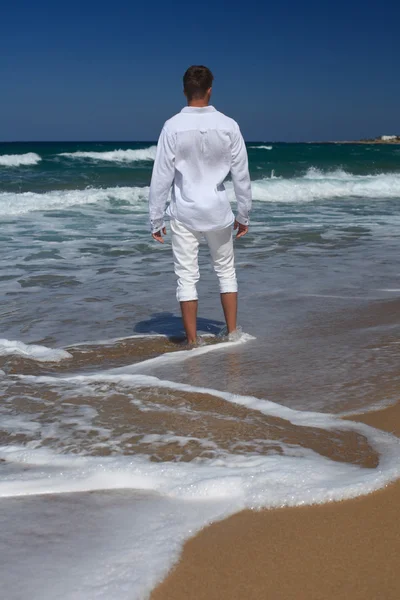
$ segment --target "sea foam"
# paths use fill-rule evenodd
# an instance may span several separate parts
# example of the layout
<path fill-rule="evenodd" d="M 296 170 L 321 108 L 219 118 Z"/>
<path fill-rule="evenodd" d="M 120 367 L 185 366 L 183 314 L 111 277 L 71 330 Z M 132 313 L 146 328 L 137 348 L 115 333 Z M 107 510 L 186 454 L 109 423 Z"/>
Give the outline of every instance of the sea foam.
<path fill-rule="evenodd" d="M 257 149 L 272 150 L 273 148 L 273 146 L 260 145 L 258 146 L 252 145 L 254 146 L 249 146 L 249 149 Z"/>
<path fill-rule="evenodd" d="M 266 455 L 221 453 L 214 457 L 186 462 L 154 462 L 144 455 L 89 456 L 82 454 L 62 454 L 36 442 L 25 446 L 15 445 L 0 448 L 0 456 L 8 467 L 8 475 L 0 483 L 0 497 L 42 496 L 40 502 L 46 502 L 43 495 L 100 490 L 131 490 L 132 495 L 121 508 L 119 496 L 111 497 L 96 513 L 101 522 L 112 522 L 112 534 L 104 531 L 104 540 L 108 539 L 106 553 L 96 552 L 103 532 L 86 539 L 85 557 L 90 557 L 90 563 L 75 560 L 65 569 L 64 556 L 57 552 L 50 557 L 58 577 L 50 585 L 60 585 L 60 577 L 65 579 L 62 597 L 83 597 L 98 600 L 109 597 L 144 599 L 178 558 L 180 548 L 186 539 L 208 524 L 246 508 L 257 509 L 320 503 L 359 496 L 380 488 L 400 476 L 400 442 L 398 438 L 363 424 L 343 420 L 333 415 L 292 409 L 268 400 L 159 379 L 142 373 L 132 373 L 130 366 L 91 374 L 63 376 L 18 376 L 22 383 L 43 386 L 76 398 L 101 393 L 106 406 L 109 392 L 130 393 L 136 389 L 162 389 L 189 394 L 205 394 L 287 422 L 300 427 L 314 427 L 326 432 L 344 430 L 364 436 L 380 456 L 379 467 L 375 469 L 331 460 L 308 448 L 279 441 L 281 452 Z M 41 577 L 33 581 L 37 596 L 46 599 L 52 597 Z M 93 416 L 81 413 L 81 430 L 93 431 Z M 180 361 L 190 356 L 197 357 L 203 348 L 175 354 L 174 360 Z M 59 535 L 59 515 L 52 525 L 49 521 L 46 531 L 54 531 L 55 540 Z M 71 516 L 82 521 L 82 515 L 86 509 L 79 506 L 79 499 Z M 143 439 L 148 444 L 163 440 L 161 432 Z M 209 352 L 226 350 L 227 344 L 211 345 Z M 167 442 L 186 444 L 182 436 L 172 436 Z M 69 428 L 78 420 L 66 412 Z M 80 527 L 72 527 L 73 535 L 78 535 Z M 11 420 L 13 432 L 20 424 Z M 83 585 L 87 586 L 84 595 L 78 596 Z M 7 537 L 14 539 L 16 534 L 12 529 Z M 29 423 L 22 423 L 27 431 L 33 426 Z M 57 412 L 57 420 L 65 418 Z M 75 574 L 72 579 L 65 574 Z"/>
<path fill-rule="evenodd" d="M 117 187 L 115 188 L 89 188 L 82 190 L 55 190 L 50 192 L 42 193 L 27 192 L 19 193 L 6 192 L 0 193 L 0 216 L 8 216 L 25 214 L 34 211 L 39 211 L 58 210 L 69 207 L 106 202 L 112 199 L 123 201 L 130 204 L 134 204 L 147 201 L 149 187 Z"/>
<path fill-rule="evenodd" d="M 71 358 L 71 354 L 64 350 L 60 349 L 52 349 L 45 346 L 33 344 L 26 344 L 20 341 L 16 341 L 4 339 L 0 339 L 0 356 L 15 355 L 41 362 L 57 362 L 64 359 Z"/>
<path fill-rule="evenodd" d="M 349 498 L 368 493 L 383 486 L 400 476 L 400 441 L 397 437 L 363 424 L 347 421 L 330 414 L 292 409 L 269 400 L 171 381 L 140 373 L 132 373 L 131 367 L 127 366 L 87 375 L 47 376 L 20 375 L 18 379 L 29 384 L 50 385 L 57 389 L 66 388 L 70 394 L 72 389 L 95 392 L 99 385 L 104 393 L 104 385 L 118 386 L 120 391 L 146 387 L 209 395 L 271 417 L 282 419 L 293 425 L 318 428 L 326 431 L 337 430 L 353 431 L 364 436 L 380 456 L 379 469 L 363 468 L 353 464 L 339 463 L 318 454 L 310 449 L 281 442 L 282 454 L 256 455 L 227 454 L 199 462 L 151 464 L 145 456 L 110 457 L 109 459 L 83 456 L 52 455 L 51 466 L 60 466 L 61 472 L 51 479 L 36 479 L 28 484 L 29 473 L 26 480 L 7 481 L 0 485 L 0 496 L 123 488 L 152 490 L 170 497 L 213 500 L 223 497 L 240 499 L 246 507 L 255 508 L 319 503 Z M 48 465 L 48 449 L 36 449 L 9 446 L 0 450 L 0 457 L 12 462 L 26 462 L 43 466 Z M 69 468 L 74 468 L 73 481 L 68 474 Z M 210 346 L 210 351 L 218 350 L 218 345 Z"/>
<path fill-rule="evenodd" d="M 371 175 L 353 175 L 341 170 L 330 172 L 324 172 L 311 167 L 304 176 L 295 178 L 282 178 L 278 177 L 252 181 L 253 196 L 255 200 L 267 202 L 285 202 L 289 203 L 344 198 L 364 198 L 383 199 L 400 197 L 400 174 L 395 173 Z"/>
<path fill-rule="evenodd" d="M 119 149 L 111 151 L 97 152 L 87 152 L 79 151 L 71 153 L 62 153 L 57 155 L 74 159 L 89 159 L 97 161 L 105 161 L 121 163 L 127 162 L 146 161 L 154 161 L 157 147 L 154 145 L 144 149 L 129 149 L 125 150 Z"/>
<path fill-rule="evenodd" d="M 252 182 L 252 191 L 254 200 L 264 202 L 299 203 L 320 200 L 356 198 L 379 199 L 400 198 L 400 174 L 393 173 L 363 176 L 350 174 L 340 170 L 333 172 L 324 172 L 311 167 L 304 176 L 295 178 L 284 178 L 276 177 L 256 180 Z M 68 207 L 106 202 L 113 199 L 122 201 L 132 205 L 145 204 L 148 200 L 149 187 L 133 187 L 97 188 L 89 188 L 82 190 L 56 190 L 44 193 L 25 192 L 21 193 L 6 192 L 0 193 L 0 216 L 25 214 L 34 211 L 56 210 Z M 226 186 L 229 198 L 233 202 L 235 198 L 232 183 L 227 181 Z"/>
<path fill-rule="evenodd" d="M 232 336 L 229 340 L 210 345 L 206 345 L 186 350 L 178 351 L 171 353 L 162 354 L 153 358 L 136 363 L 127 367 L 119 367 L 113 370 L 113 373 L 121 372 L 122 373 L 141 371 L 149 366 L 150 368 L 168 365 L 198 357 L 211 352 L 222 351 L 248 342 L 256 339 L 253 335 L 241 332 L 236 336 Z"/>
<path fill-rule="evenodd" d="M 13 167 L 32 165 L 38 164 L 42 159 L 38 154 L 31 152 L 23 154 L 7 155 L 0 155 L 0 166 Z"/>

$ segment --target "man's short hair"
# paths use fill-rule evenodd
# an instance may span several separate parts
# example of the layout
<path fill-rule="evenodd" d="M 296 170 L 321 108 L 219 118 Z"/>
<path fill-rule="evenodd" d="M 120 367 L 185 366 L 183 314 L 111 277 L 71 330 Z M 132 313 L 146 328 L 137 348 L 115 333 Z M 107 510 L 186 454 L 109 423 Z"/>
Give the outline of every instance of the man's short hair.
<path fill-rule="evenodd" d="M 212 87 L 212 83 L 214 78 L 212 72 L 207 67 L 194 65 L 188 68 L 183 77 L 184 91 L 188 99 L 188 100 L 204 98 L 208 89 Z"/>

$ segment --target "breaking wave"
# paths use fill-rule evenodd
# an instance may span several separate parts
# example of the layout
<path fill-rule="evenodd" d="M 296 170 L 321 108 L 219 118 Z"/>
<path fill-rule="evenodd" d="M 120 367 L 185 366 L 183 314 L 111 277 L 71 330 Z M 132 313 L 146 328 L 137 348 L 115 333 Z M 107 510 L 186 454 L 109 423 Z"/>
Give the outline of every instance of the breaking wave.
<path fill-rule="evenodd" d="M 23 154 L 7 155 L 0 155 L 0 166 L 11 167 L 25 166 L 34 165 L 38 164 L 42 159 L 38 154 L 31 152 Z"/>
<path fill-rule="evenodd" d="M 272 150 L 273 148 L 273 146 L 259 145 L 260 146 L 253 145 L 248 147 L 252 149 L 257 149 Z"/>
<path fill-rule="evenodd" d="M 317 200 L 348 198 L 370 198 L 377 199 L 400 198 L 400 174 L 396 173 L 369 175 L 353 175 L 341 170 L 330 172 L 324 172 L 312 167 L 301 177 L 287 179 L 279 177 L 254 181 L 252 184 L 253 196 L 255 200 L 269 202 L 303 202 Z"/>
<path fill-rule="evenodd" d="M 400 198 L 400 174 L 394 173 L 362 176 L 349 174 L 341 170 L 325 173 L 311 167 L 304 176 L 295 178 L 286 178 L 275 177 L 252 181 L 253 200 L 264 202 L 298 203 L 319 200 L 360 198 L 381 199 Z M 136 206 L 147 202 L 149 190 L 148 186 L 140 187 L 126 187 L 108 188 L 89 188 L 82 190 L 56 190 L 44 193 L 25 192 L 21 193 L 5 192 L 0 194 L 0 216 L 25 214 L 34 211 L 43 211 L 63 209 L 68 207 L 107 202 L 114 200 L 130 205 Z M 229 181 L 226 186 L 229 198 L 234 201 L 233 185 Z"/>
<path fill-rule="evenodd" d="M 10 192 L 0 193 L 0 216 L 8 216 L 24 214 L 35 211 L 40 211 L 57 210 L 74 206 L 92 204 L 114 200 L 125 202 L 127 204 L 135 204 L 146 201 L 148 197 L 148 187 L 118 187 L 114 188 L 90 188 L 82 190 L 55 190 L 50 192 L 42 193 L 27 192 L 21 193 L 12 193 Z"/>
<path fill-rule="evenodd" d="M 62 153 L 57 155 L 74 159 L 88 159 L 96 161 L 104 161 L 122 163 L 143 161 L 154 161 L 156 153 L 156 146 L 154 145 L 147 148 L 141 149 L 130 149 L 124 150 L 120 149 L 111 151 L 99 152 L 87 152 L 79 151 L 71 153 Z"/>

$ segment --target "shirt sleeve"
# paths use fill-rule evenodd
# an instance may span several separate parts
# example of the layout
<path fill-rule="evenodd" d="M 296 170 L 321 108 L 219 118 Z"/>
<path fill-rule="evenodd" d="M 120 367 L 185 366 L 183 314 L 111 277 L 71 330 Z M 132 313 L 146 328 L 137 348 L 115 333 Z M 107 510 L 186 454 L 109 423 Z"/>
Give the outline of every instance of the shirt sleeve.
<path fill-rule="evenodd" d="M 232 152 L 231 175 L 238 207 L 238 213 L 236 219 L 240 224 L 249 225 L 249 213 L 251 209 L 252 203 L 251 185 L 248 164 L 248 158 L 245 143 L 238 125 L 236 124 L 232 137 Z"/>
<path fill-rule="evenodd" d="M 151 230 L 153 234 L 164 227 L 164 215 L 169 193 L 174 179 L 175 171 L 175 136 L 169 132 L 165 125 L 159 137 L 157 147 L 156 156 L 153 168 L 149 194 L 149 211 Z"/>

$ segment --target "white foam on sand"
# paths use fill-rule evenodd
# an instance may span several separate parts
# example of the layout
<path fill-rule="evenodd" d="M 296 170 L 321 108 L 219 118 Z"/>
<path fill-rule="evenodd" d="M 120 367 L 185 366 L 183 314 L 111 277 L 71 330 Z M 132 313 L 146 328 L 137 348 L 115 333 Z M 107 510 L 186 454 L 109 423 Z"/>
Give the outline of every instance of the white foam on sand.
<path fill-rule="evenodd" d="M 208 353 L 218 351 L 229 349 L 234 346 L 240 345 L 256 339 L 255 337 L 249 334 L 240 332 L 232 335 L 224 341 L 221 341 L 215 344 L 207 345 L 163 354 L 153 358 L 130 365 L 122 367 L 118 367 L 112 370 L 113 373 L 124 373 L 141 372 L 149 367 L 152 368 L 176 363 L 201 356 Z"/>
<path fill-rule="evenodd" d="M 16 340 L 0 339 L 0 356 L 15 355 L 41 362 L 57 362 L 66 359 L 71 358 L 71 354 L 64 350 L 60 349 L 53 349 L 45 346 L 32 344 L 26 344 L 20 341 Z"/>
<path fill-rule="evenodd" d="M 0 505 L 0 517 L 2 521 L 2 534 L 0 544 L 2 559 L 0 566 L 3 597 L 38 600 L 147 600 L 150 592 L 167 574 L 169 569 L 178 559 L 182 544 L 211 517 L 213 521 L 223 518 L 227 508 L 224 503 L 205 503 L 180 501 L 150 493 L 118 492 L 66 496 L 36 497 L 3 501 Z"/>
<path fill-rule="evenodd" d="M 12 446 L 0 448 L 0 457 L 10 462 L 40 466 L 43 472 L 32 479 L 28 472 L 24 479 L 15 480 L 11 478 L 0 483 L 0 497 L 104 489 L 133 489 L 150 490 L 170 497 L 211 500 L 222 497 L 239 500 L 239 505 L 255 508 L 319 503 L 353 497 L 370 492 L 400 476 L 400 440 L 394 436 L 363 424 L 342 420 L 333 415 L 307 411 L 298 411 L 267 400 L 178 383 L 140 374 L 117 374 L 110 371 L 103 374 L 82 375 L 73 377 L 23 376 L 23 380 L 33 383 L 44 383 L 58 386 L 74 384 L 78 387 L 89 383 L 117 384 L 122 387 L 132 388 L 155 387 L 193 393 L 204 393 L 267 415 L 283 419 L 297 426 L 316 427 L 327 431 L 340 429 L 363 434 L 381 456 L 379 469 L 362 468 L 351 464 L 334 462 L 308 449 L 282 443 L 284 454 L 263 456 L 253 455 L 230 455 L 189 463 L 152 463 L 142 456 L 94 457 L 59 455 L 47 449 L 35 449 Z M 47 467 L 53 474 L 50 478 L 46 472 Z"/>
<path fill-rule="evenodd" d="M 11 167 L 34 165 L 38 164 L 42 159 L 38 154 L 31 152 L 23 154 L 7 155 L 0 155 L 0 166 Z"/>
<path fill-rule="evenodd" d="M 61 156 L 74 159 L 88 159 L 98 161 L 104 161 L 122 163 L 126 162 L 149 161 L 154 161 L 157 147 L 155 145 L 142 149 L 127 149 L 125 150 L 119 149 L 111 151 L 97 152 L 87 152 L 79 151 L 71 153 L 62 153 L 57 156 Z"/>
<path fill-rule="evenodd" d="M 211 394 L 219 398 L 268 415 L 280 417 L 294 424 L 326 430 L 350 430 L 365 436 L 380 455 L 379 468 L 370 469 L 330 460 L 307 448 L 281 443 L 282 454 L 221 455 L 214 458 L 185 462 L 152 462 L 144 456 L 123 456 L 91 457 L 80 455 L 60 455 L 48 448 L 12 446 L 0 448 L 0 457 L 16 469 L 7 472 L 0 482 L 0 495 L 4 498 L 33 496 L 95 490 L 132 490 L 133 497 L 117 511 L 118 497 L 110 498 L 109 506 L 95 510 L 97 527 L 86 535 L 83 554 L 70 553 L 67 565 L 60 549 L 53 551 L 49 557 L 52 575 L 45 579 L 39 574 L 28 582 L 34 592 L 31 597 L 45 600 L 55 597 L 56 590 L 63 599 L 97 600 L 112 597 L 122 600 L 146 598 L 176 560 L 183 542 L 205 525 L 246 508 L 267 508 L 313 504 L 356 497 L 382 487 L 400 476 L 400 442 L 398 438 L 365 425 L 341 420 L 330 414 L 297 411 L 266 400 L 161 380 L 141 374 L 120 374 L 110 371 L 105 373 L 73 377 L 23 377 L 33 383 L 47 383 L 55 386 L 72 385 L 78 387 L 93 383 L 112 384 L 133 389 L 145 386 Z M 50 534 L 43 544 L 45 554 L 59 533 L 59 523 L 50 512 L 46 530 Z M 62 515 L 67 511 L 70 522 L 69 536 L 80 537 L 79 526 L 74 533 L 74 519 L 83 518 L 74 500 L 70 512 L 66 499 Z M 11 556 L 15 563 L 24 546 L 22 542 Z M 7 539 L 15 539 L 15 525 L 10 524 Z M 110 523 L 109 540 L 102 530 L 102 523 Z M 141 503 L 137 501 L 139 491 L 145 494 Z"/>
<path fill-rule="evenodd" d="M 239 454 L 216 450 L 211 458 L 200 458 L 187 462 L 154 462 L 144 454 L 130 455 L 89 456 L 77 453 L 63 454 L 51 447 L 51 438 L 42 446 L 37 438 L 23 446 L 17 444 L 0 447 L 0 452 L 4 473 L 0 481 L 0 515 L 6 525 L 4 549 L 0 541 L 0 550 L 8 559 L 0 571 L 3 581 L 20 594 L 43 600 L 59 597 L 65 600 L 145 599 L 176 561 L 184 541 L 208 524 L 246 508 L 258 509 L 321 503 L 355 497 L 379 489 L 400 476 L 400 441 L 397 437 L 360 423 L 342 420 L 334 415 L 292 409 L 268 400 L 164 380 L 143 373 L 146 367 L 198 357 L 207 352 L 228 350 L 253 338 L 242 333 L 236 340 L 174 353 L 129 366 L 85 375 L 51 376 L 19 376 L 20 380 L 33 388 L 44 385 L 61 393 L 64 404 L 70 396 L 101 394 L 102 402 L 108 403 L 108 390 L 128 395 L 137 389 L 152 388 L 185 393 L 203 393 L 266 415 L 277 417 L 297 426 L 314 427 L 327 432 L 340 430 L 351 431 L 364 436 L 380 456 L 379 466 L 373 469 L 331 460 L 308 448 L 279 441 L 280 453 L 261 454 L 253 452 Z M 15 519 L 15 501 L 17 497 L 29 506 L 37 507 L 37 531 L 35 551 L 26 555 L 26 532 L 23 527 L 24 519 Z M 154 432 L 141 438 L 144 447 L 168 443 L 184 445 L 195 439 L 166 431 Z M 60 415 L 71 427 L 72 421 L 89 431 L 96 413 L 88 412 Z M 14 566 L 20 564 L 23 557 L 34 576 L 28 580 L 17 576 Z M 49 576 L 45 578 L 35 566 L 39 558 L 47 560 Z M 30 415 L 28 423 L 21 423 L 22 430 L 36 432 L 34 420 Z M 69 499 L 68 493 L 96 491 L 98 494 Z M 206 447 L 213 443 L 205 436 L 195 440 Z M 48 493 L 52 495 L 51 510 L 44 510 Z M 16 433 L 20 424 L 12 418 L 8 424 Z M 60 526 L 63 533 L 64 544 L 60 544 Z M 91 526 L 82 528 L 82 524 L 93 522 Z M 28 521 L 32 511 L 27 509 Z"/>

